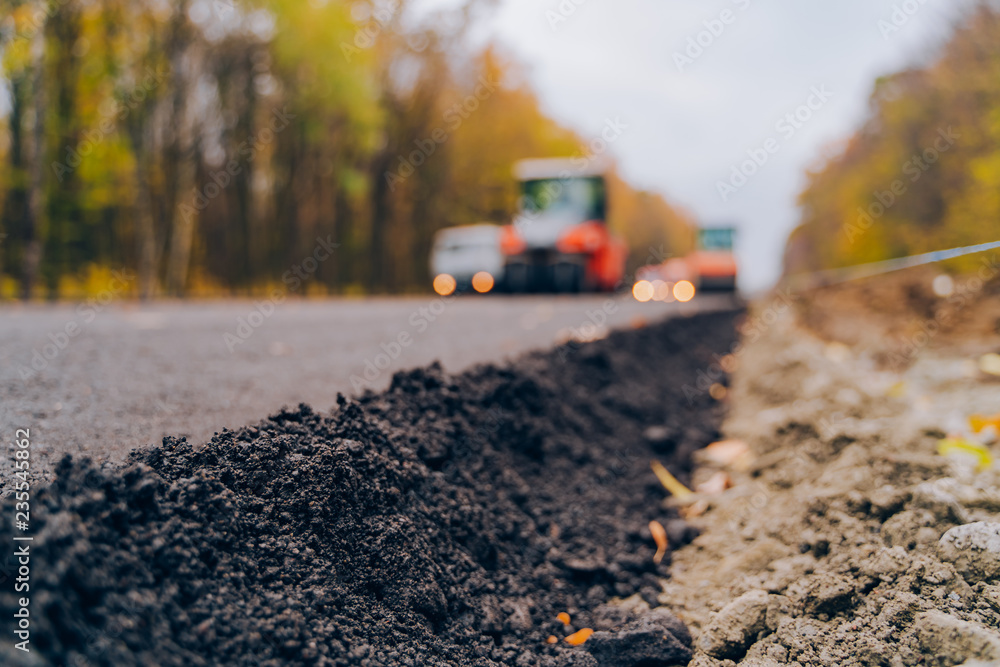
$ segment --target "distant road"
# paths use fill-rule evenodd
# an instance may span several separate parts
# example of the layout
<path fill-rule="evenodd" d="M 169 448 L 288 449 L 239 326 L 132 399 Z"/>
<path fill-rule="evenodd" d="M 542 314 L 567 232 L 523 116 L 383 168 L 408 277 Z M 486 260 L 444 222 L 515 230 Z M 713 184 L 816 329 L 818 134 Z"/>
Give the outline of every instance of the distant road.
<path fill-rule="evenodd" d="M 609 296 L 555 297 L 459 297 L 446 302 L 429 297 L 356 300 L 291 301 L 277 305 L 267 316 L 255 310 L 254 301 L 133 303 L 110 304 L 100 311 L 75 304 L 47 306 L 0 306 L 0 423 L 5 441 L 12 440 L 14 428 L 31 428 L 34 455 L 50 466 L 65 452 L 118 462 L 133 448 L 157 442 L 165 435 L 184 435 L 200 443 L 224 427 L 238 427 L 261 419 L 285 406 L 305 402 L 322 411 L 334 406 L 337 393 L 355 394 L 358 387 L 385 389 L 394 372 L 439 361 L 453 373 L 479 362 L 500 362 L 529 350 L 549 347 L 575 332 L 584 336 L 598 333 L 593 323 L 606 317 L 606 328 L 634 327 L 638 322 L 725 308 L 732 299 L 718 295 L 700 296 L 688 304 L 637 303 L 628 295 L 613 297 L 613 308 L 606 308 Z"/>

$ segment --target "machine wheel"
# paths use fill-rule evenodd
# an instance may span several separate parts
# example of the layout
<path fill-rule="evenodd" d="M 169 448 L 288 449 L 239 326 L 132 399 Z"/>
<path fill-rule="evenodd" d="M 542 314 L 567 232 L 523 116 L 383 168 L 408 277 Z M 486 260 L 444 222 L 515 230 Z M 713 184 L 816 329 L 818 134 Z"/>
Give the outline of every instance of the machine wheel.
<path fill-rule="evenodd" d="M 560 263 L 553 266 L 552 274 L 554 291 L 558 293 L 579 293 L 585 290 L 585 272 L 583 267 L 577 264 L 569 263 Z"/>
<path fill-rule="evenodd" d="M 504 276 L 505 290 L 511 293 L 527 293 L 529 290 L 531 279 L 530 267 L 526 264 L 522 263 L 512 263 L 505 266 Z"/>

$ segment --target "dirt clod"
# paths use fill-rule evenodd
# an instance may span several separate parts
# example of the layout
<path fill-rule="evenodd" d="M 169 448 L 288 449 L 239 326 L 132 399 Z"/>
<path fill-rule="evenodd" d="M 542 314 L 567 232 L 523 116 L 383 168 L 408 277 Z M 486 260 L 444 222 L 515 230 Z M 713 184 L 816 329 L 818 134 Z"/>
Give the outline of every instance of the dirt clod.
<path fill-rule="evenodd" d="M 938 547 L 938 555 L 942 560 L 953 564 L 958 572 L 970 583 L 1000 579 L 1000 523 L 992 523 L 980 521 L 951 528 L 941 537 Z"/>
<path fill-rule="evenodd" d="M 711 656 L 722 659 L 726 658 L 738 660 L 743 657 L 748 647 L 766 627 L 766 620 L 769 598 L 767 591 L 755 590 L 744 594 L 731 602 L 718 613 L 699 639 L 699 648 Z"/>
<path fill-rule="evenodd" d="M 675 617 L 664 609 L 655 609 L 645 614 L 640 618 L 627 624 L 616 632 L 595 632 L 586 644 L 587 650 L 595 657 L 600 667 L 671 667 L 688 664 L 692 656 L 691 638 L 687 628 Z"/>
<path fill-rule="evenodd" d="M 943 666 L 955 665 L 967 656 L 971 655 L 990 660 L 1000 659 L 1000 633 L 992 632 L 937 610 L 930 610 L 919 615 L 914 626 L 914 631 L 929 661 L 928 664 Z"/>

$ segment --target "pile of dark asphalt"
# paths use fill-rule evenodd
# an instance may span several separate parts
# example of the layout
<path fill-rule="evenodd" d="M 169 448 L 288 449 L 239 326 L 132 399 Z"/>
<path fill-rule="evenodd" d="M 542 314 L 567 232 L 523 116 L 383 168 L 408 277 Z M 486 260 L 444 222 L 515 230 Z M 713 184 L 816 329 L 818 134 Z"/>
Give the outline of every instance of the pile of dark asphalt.
<path fill-rule="evenodd" d="M 483 365 L 449 376 L 437 366 L 396 374 L 387 392 L 339 399 L 337 409 L 322 415 L 304 404 L 237 431 L 225 430 L 201 446 L 166 437 L 160 447 L 134 452 L 126 466 L 101 468 L 86 460 L 63 459 L 50 486 L 33 490 L 31 582 L 30 596 L 32 653 L 48 662 L 27 663 L 4 647 L 4 664 L 103 665 L 470 665 L 565 666 L 686 664 L 691 640 L 682 624 L 661 611 L 639 617 L 609 613 L 608 599 L 639 596 L 655 608 L 670 557 L 656 565 L 649 521 L 664 523 L 674 548 L 692 537 L 692 530 L 662 503 L 664 492 L 649 468 L 656 457 L 683 480 L 690 471 L 690 454 L 715 439 L 724 409 L 704 392 L 704 373 L 734 344 L 736 312 L 683 318 L 528 355 L 507 366 Z M 9 581 L 0 595 L 0 613 L 9 620 L 18 603 Z M 585 626 L 601 630 L 580 646 L 572 646 L 563 639 Z M 2 522 L 0 542 L 13 545 L 9 522 Z M 7 499 L 1 511 L 13 517 L 13 502 Z M 571 616 L 569 627 L 556 618 L 561 611 Z"/>

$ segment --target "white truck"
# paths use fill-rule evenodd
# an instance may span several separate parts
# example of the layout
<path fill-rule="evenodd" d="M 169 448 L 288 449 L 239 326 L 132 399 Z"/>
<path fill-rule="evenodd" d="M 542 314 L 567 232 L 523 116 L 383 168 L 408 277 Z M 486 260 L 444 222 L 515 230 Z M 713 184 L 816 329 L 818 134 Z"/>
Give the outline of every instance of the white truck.
<path fill-rule="evenodd" d="M 504 259 L 500 246 L 501 228 L 496 225 L 484 223 L 445 228 L 438 231 L 435 237 L 430 260 L 430 266 L 434 290 L 439 294 L 444 295 L 471 290 L 487 294 L 503 282 Z"/>

